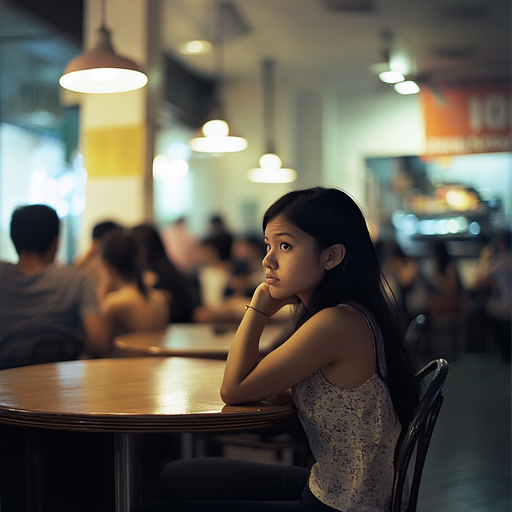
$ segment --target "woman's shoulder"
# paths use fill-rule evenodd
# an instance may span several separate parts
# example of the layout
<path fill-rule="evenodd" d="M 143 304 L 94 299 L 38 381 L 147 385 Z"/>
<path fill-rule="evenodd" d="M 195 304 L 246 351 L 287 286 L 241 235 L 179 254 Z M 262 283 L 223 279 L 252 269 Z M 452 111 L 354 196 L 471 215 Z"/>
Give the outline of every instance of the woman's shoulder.
<path fill-rule="evenodd" d="M 148 291 L 148 297 L 150 301 L 155 303 L 158 304 L 166 304 L 169 302 L 171 294 L 165 290 L 163 290 L 155 288 L 150 288 Z"/>
<path fill-rule="evenodd" d="M 102 306 L 105 307 L 118 310 L 142 303 L 144 298 L 140 292 L 133 287 L 123 287 L 119 289 L 108 293 L 102 301 Z"/>
<path fill-rule="evenodd" d="M 353 335 L 359 336 L 363 332 L 368 332 L 368 321 L 362 311 L 365 311 L 356 304 L 338 304 L 337 306 L 324 308 L 314 315 L 307 323 L 311 323 L 311 327 L 315 327 L 325 332 L 331 332 L 335 334 L 341 334 L 350 336 Z"/>

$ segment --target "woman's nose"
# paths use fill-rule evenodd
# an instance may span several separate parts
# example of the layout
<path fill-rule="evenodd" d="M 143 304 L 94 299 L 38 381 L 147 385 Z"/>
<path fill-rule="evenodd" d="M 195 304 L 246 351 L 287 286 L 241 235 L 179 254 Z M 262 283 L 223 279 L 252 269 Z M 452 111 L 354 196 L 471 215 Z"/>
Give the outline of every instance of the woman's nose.
<path fill-rule="evenodd" d="M 269 251 L 263 259 L 262 262 L 263 267 L 268 268 L 275 268 L 275 261 L 270 251 Z"/>

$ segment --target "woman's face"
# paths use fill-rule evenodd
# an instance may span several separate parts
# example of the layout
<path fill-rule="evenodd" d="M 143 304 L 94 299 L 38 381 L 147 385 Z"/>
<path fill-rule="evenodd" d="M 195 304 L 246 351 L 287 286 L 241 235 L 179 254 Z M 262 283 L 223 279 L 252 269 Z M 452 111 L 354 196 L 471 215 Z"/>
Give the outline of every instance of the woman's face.
<path fill-rule="evenodd" d="M 265 241 L 267 245 L 267 253 L 262 263 L 266 270 L 266 281 L 269 286 L 271 296 L 276 299 L 280 299 L 297 296 L 306 305 L 312 293 L 321 281 L 326 271 L 324 265 L 325 254 L 327 250 L 321 251 L 319 256 L 316 250 L 314 238 L 286 220 L 280 215 L 268 222 L 265 231 Z"/>

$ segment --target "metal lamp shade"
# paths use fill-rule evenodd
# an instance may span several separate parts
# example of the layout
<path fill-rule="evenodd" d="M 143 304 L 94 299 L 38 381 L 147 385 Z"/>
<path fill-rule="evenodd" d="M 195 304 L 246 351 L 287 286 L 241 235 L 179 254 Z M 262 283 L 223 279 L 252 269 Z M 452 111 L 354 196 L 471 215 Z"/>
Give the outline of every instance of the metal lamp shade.
<path fill-rule="evenodd" d="M 63 88 L 82 93 L 114 93 L 130 91 L 143 87 L 148 81 L 147 77 L 133 61 L 116 54 L 110 41 L 110 33 L 104 26 L 98 29 L 96 44 L 94 48 L 79 55 L 70 61 L 66 67 L 64 73 L 59 82 Z"/>

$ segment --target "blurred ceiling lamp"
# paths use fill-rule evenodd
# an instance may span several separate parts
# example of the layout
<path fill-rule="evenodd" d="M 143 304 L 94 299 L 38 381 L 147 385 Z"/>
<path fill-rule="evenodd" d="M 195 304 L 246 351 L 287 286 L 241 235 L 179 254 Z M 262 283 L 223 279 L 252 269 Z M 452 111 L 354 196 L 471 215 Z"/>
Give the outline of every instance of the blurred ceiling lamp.
<path fill-rule="evenodd" d="M 415 82 L 411 80 L 406 80 L 408 81 L 404 81 L 397 83 L 394 84 L 394 88 L 396 92 L 403 95 L 407 95 L 419 93 L 420 89 L 419 85 Z"/>
<path fill-rule="evenodd" d="M 138 89 L 146 85 L 148 78 L 132 60 L 120 56 L 115 53 L 111 41 L 111 32 L 106 28 L 105 19 L 105 0 L 102 0 L 101 13 L 101 25 L 96 34 L 96 42 L 92 49 L 88 50 L 71 60 L 66 67 L 62 76 L 59 81 L 60 85 L 64 88 L 72 91 L 84 93 L 119 93 Z"/>
<path fill-rule="evenodd" d="M 404 75 L 401 73 L 397 71 L 387 70 L 389 71 L 384 71 L 378 74 L 380 80 L 385 83 L 393 84 L 404 81 Z"/>
<path fill-rule="evenodd" d="M 189 146 L 193 151 L 220 155 L 224 153 L 241 151 L 246 149 L 248 144 L 246 139 L 235 135 L 230 135 L 229 125 L 225 119 L 223 104 L 219 97 L 222 84 L 222 80 L 225 34 L 225 13 L 228 6 L 228 2 L 220 2 L 218 5 L 218 26 L 219 34 L 217 44 L 217 62 L 216 69 L 217 75 L 216 100 L 213 110 L 213 118 L 204 124 L 200 133 L 189 141 Z"/>
<path fill-rule="evenodd" d="M 280 157 L 275 153 L 273 116 L 274 110 L 273 100 L 274 98 L 274 70 L 275 64 L 273 60 L 267 59 L 262 61 L 262 68 L 264 99 L 264 127 L 266 135 L 266 153 L 259 160 L 260 168 L 255 168 L 248 171 L 247 176 L 249 181 L 260 183 L 286 183 L 295 181 L 296 177 L 296 171 L 290 168 L 281 168 L 282 163 Z"/>
<path fill-rule="evenodd" d="M 187 161 L 183 159 L 169 159 L 166 154 L 159 154 L 154 158 L 153 165 L 153 176 L 158 179 L 173 178 L 181 177 L 188 173 L 189 169 L 189 166 Z"/>
<path fill-rule="evenodd" d="M 194 40 L 186 42 L 179 47 L 179 51 L 184 55 L 203 55 L 209 52 L 212 46 L 210 42 L 205 40 Z"/>

